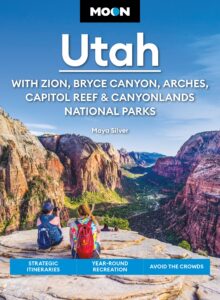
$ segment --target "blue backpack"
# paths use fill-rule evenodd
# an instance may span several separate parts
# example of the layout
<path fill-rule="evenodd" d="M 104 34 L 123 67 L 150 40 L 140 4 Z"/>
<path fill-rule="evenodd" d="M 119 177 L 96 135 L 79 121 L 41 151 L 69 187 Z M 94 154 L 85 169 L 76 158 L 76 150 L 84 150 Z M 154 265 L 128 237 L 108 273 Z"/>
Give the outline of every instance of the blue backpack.
<path fill-rule="evenodd" d="M 40 220 L 41 220 L 41 224 L 38 227 L 38 238 L 37 242 L 38 242 L 39 249 L 47 249 L 54 245 L 58 245 L 62 240 L 63 239 L 62 235 L 62 231 L 55 225 L 53 225 L 49 222 L 56 216 L 52 215 L 48 215 L 50 216 L 45 215 L 41 215 Z"/>
<path fill-rule="evenodd" d="M 50 248 L 52 243 L 51 242 L 49 230 L 49 228 L 47 228 L 43 223 L 39 226 L 38 227 L 38 238 L 37 242 L 38 242 L 39 249 L 46 249 Z"/>
<path fill-rule="evenodd" d="M 51 234 L 51 230 L 52 224 L 51 226 L 50 221 L 55 217 L 52 215 L 48 215 L 50 216 L 45 215 L 41 215 L 40 219 L 41 223 L 38 227 L 38 238 L 37 242 L 38 242 L 39 249 L 47 249 L 51 247 L 53 243 Z"/>

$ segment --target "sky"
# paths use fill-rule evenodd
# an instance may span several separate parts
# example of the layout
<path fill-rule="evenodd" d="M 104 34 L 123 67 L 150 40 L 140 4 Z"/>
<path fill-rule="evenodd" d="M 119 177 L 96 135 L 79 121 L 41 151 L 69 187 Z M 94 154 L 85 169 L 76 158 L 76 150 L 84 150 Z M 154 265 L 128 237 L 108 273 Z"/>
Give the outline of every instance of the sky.
<path fill-rule="evenodd" d="M 99 142 L 110 142 L 118 149 L 123 147 L 129 151 L 137 151 L 158 152 L 174 156 L 182 144 L 192 135 L 199 132 L 220 129 L 220 107 L 219 103 L 220 87 L 219 83 L 220 75 L 220 0 L 213 0 L 209 2 L 204 0 L 198 1 L 185 0 L 181 1 L 171 0 L 163 1 L 141 0 L 141 23 L 80 23 L 79 16 L 79 0 L 46 1 L 42 0 L 8 0 L 0 2 L 0 104 L 13 118 L 20 119 L 34 134 L 49 133 L 73 133 L 88 136 Z M 210 87 L 208 91 L 196 91 L 197 102 L 188 104 L 157 104 L 158 115 L 152 118 L 140 117 L 95 117 L 65 117 L 63 112 L 65 105 L 60 103 L 26 103 L 24 95 L 26 91 L 11 88 L 11 79 L 68 79 L 71 83 L 73 79 L 94 79 L 157 79 L 161 81 L 168 79 L 206 79 Z M 160 52 L 160 67 L 162 71 L 160 74 L 137 75 L 95 74 L 60 74 L 58 70 L 66 67 L 61 54 L 61 34 L 70 33 L 75 57 L 80 54 L 80 40 L 82 32 L 89 34 L 91 41 L 96 36 L 101 36 L 110 46 L 115 43 L 136 42 L 136 32 L 145 32 L 146 42 L 156 43 Z M 110 127 L 128 128 L 130 132 L 126 135 L 95 135 L 91 133 L 91 128 L 112 128 Z M 96 68 L 91 58 L 85 68 Z"/>

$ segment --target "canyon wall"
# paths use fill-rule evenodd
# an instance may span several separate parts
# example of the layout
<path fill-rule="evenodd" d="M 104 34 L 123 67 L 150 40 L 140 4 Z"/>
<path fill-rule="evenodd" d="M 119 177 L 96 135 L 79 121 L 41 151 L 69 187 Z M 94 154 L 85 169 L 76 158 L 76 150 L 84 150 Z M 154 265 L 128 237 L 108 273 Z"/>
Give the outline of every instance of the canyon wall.
<path fill-rule="evenodd" d="M 62 207 L 64 202 L 64 195 L 63 184 L 61 180 L 63 171 L 63 167 L 56 155 L 44 149 L 38 139 L 31 134 L 21 122 L 12 119 L 2 110 L 0 110 L 0 203 L 0 232 L 6 232 L 25 227 L 32 227 L 41 208 L 42 203 L 49 197 L 56 204 Z"/>
<path fill-rule="evenodd" d="M 99 191 L 101 187 L 104 187 L 113 190 L 118 186 L 120 186 L 120 177 L 119 154 L 112 146 L 113 145 L 107 143 L 103 144 L 97 144 L 90 139 L 79 135 L 71 134 L 64 135 L 49 135 L 38 137 L 44 147 L 48 150 L 57 154 L 64 167 L 63 180 L 66 194 L 73 196 L 77 196 L 87 191 L 94 192 Z"/>
<path fill-rule="evenodd" d="M 175 157 L 159 159 L 154 168 L 154 172 L 176 182 L 182 182 L 184 186 L 182 190 L 177 194 L 176 198 L 170 201 L 163 209 L 168 229 L 174 232 L 179 236 L 189 242 L 194 250 L 202 249 L 206 251 L 211 255 L 220 256 L 220 132 L 218 131 L 200 133 L 191 137 L 181 148 Z"/>

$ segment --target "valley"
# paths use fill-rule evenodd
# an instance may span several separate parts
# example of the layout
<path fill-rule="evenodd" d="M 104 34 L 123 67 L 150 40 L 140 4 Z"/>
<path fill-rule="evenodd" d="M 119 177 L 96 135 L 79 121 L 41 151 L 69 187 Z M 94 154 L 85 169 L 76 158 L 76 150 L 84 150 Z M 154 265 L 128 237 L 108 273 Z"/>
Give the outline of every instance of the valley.
<path fill-rule="evenodd" d="M 29 229 L 35 227 L 37 217 L 40 212 L 42 204 L 48 197 L 61 208 L 62 226 L 66 225 L 69 218 L 77 217 L 77 207 L 82 203 L 87 202 L 94 206 L 94 213 L 97 217 L 101 225 L 106 223 L 111 227 L 117 227 L 121 229 L 131 229 L 139 232 L 145 236 L 180 245 L 196 252 L 200 251 L 216 257 L 220 257 L 220 201 L 220 131 L 205 132 L 196 134 L 186 141 L 174 157 L 167 157 L 158 153 L 138 152 L 128 152 L 124 149 L 117 150 L 110 143 L 97 143 L 89 138 L 74 134 L 65 134 L 61 135 L 49 134 L 38 137 L 32 135 L 20 121 L 11 119 L 4 111 L 0 109 L 0 199 L 1 203 L 0 212 L 0 233 L 4 235 L 17 230 Z"/>

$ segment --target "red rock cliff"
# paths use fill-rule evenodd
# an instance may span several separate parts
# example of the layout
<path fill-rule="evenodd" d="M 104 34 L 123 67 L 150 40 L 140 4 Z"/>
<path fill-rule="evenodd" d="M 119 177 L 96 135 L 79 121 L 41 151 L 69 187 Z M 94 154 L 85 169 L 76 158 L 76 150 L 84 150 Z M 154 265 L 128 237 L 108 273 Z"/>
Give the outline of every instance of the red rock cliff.
<path fill-rule="evenodd" d="M 62 207 L 64 198 L 63 185 L 61 181 L 61 177 L 63 172 L 63 167 L 58 158 L 55 154 L 45 150 L 37 138 L 32 135 L 21 122 L 12 119 L 0 109 L 0 205 L 0 232 L 6 232 L 14 230 L 20 227 L 30 227 L 34 224 L 37 214 L 40 210 L 42 202 L 48 197 L 52 199 L 57 204 Z"/>
<path fill-rule="evenodd" d="M 65 192 L 70 195 L 75 196 L 79 195 L 87 191 L 99 191 L 102 186 L 114 190 L 120 183 L 119 156 L 117 151 L 109 144 L 97 144 L 87 137 L 71 134 L 64 135 L 55 135 L 47 136 L 49 135 L 38 137 L 45 148 L 56 153 L 59 157 L 65 169 L 63 179 L 65 187 Z"/>
<path fill-rule="evenodd" d="M 211 255 L 220 256 L 220 131 L 214 131 L 212 132 L 206 132 L 194 135 L 182 146 L 175 158 L 165 158 L 159 159 L 153 170 L 158 174 L 167 177 L 176 182 L 180 182 L 184 183 L 184 189 L 177 194 L 175 199 L 170 201 L 164 208 L 164 212 L 168 229 L 173 231 L 183 239 L 188 240 L 194 250 L 200 249 L 205 250 Z"/>
<path fill-rule="evenodd" d="M 190 172 L 194 169 L 201 159 L 209 155 L 216 155 L 220 154 L 220 131 L 212 131 L 210 132 L 205 132 L 194 135 L 182 146 L 175 157 L 171 157 L 159 158 L 155 165 L 153 169 L 158 175 L 166 177 L 171 179 L 177 182 L 185 182 Z"/>
<path fill-rule="evenodd" d="M 190 242 L 191 245 L 194 250 L 200 249 L 207 250 L 210 255 L 220 256 L 220 155 L 216 156 L 204 158 L 200 161 L 188 178 L 184 189 L 177 196 L 175 200 L 170 202 L 166 208 L 168 219 L 170 224 L 170 228 L 183 238 Z"/>

